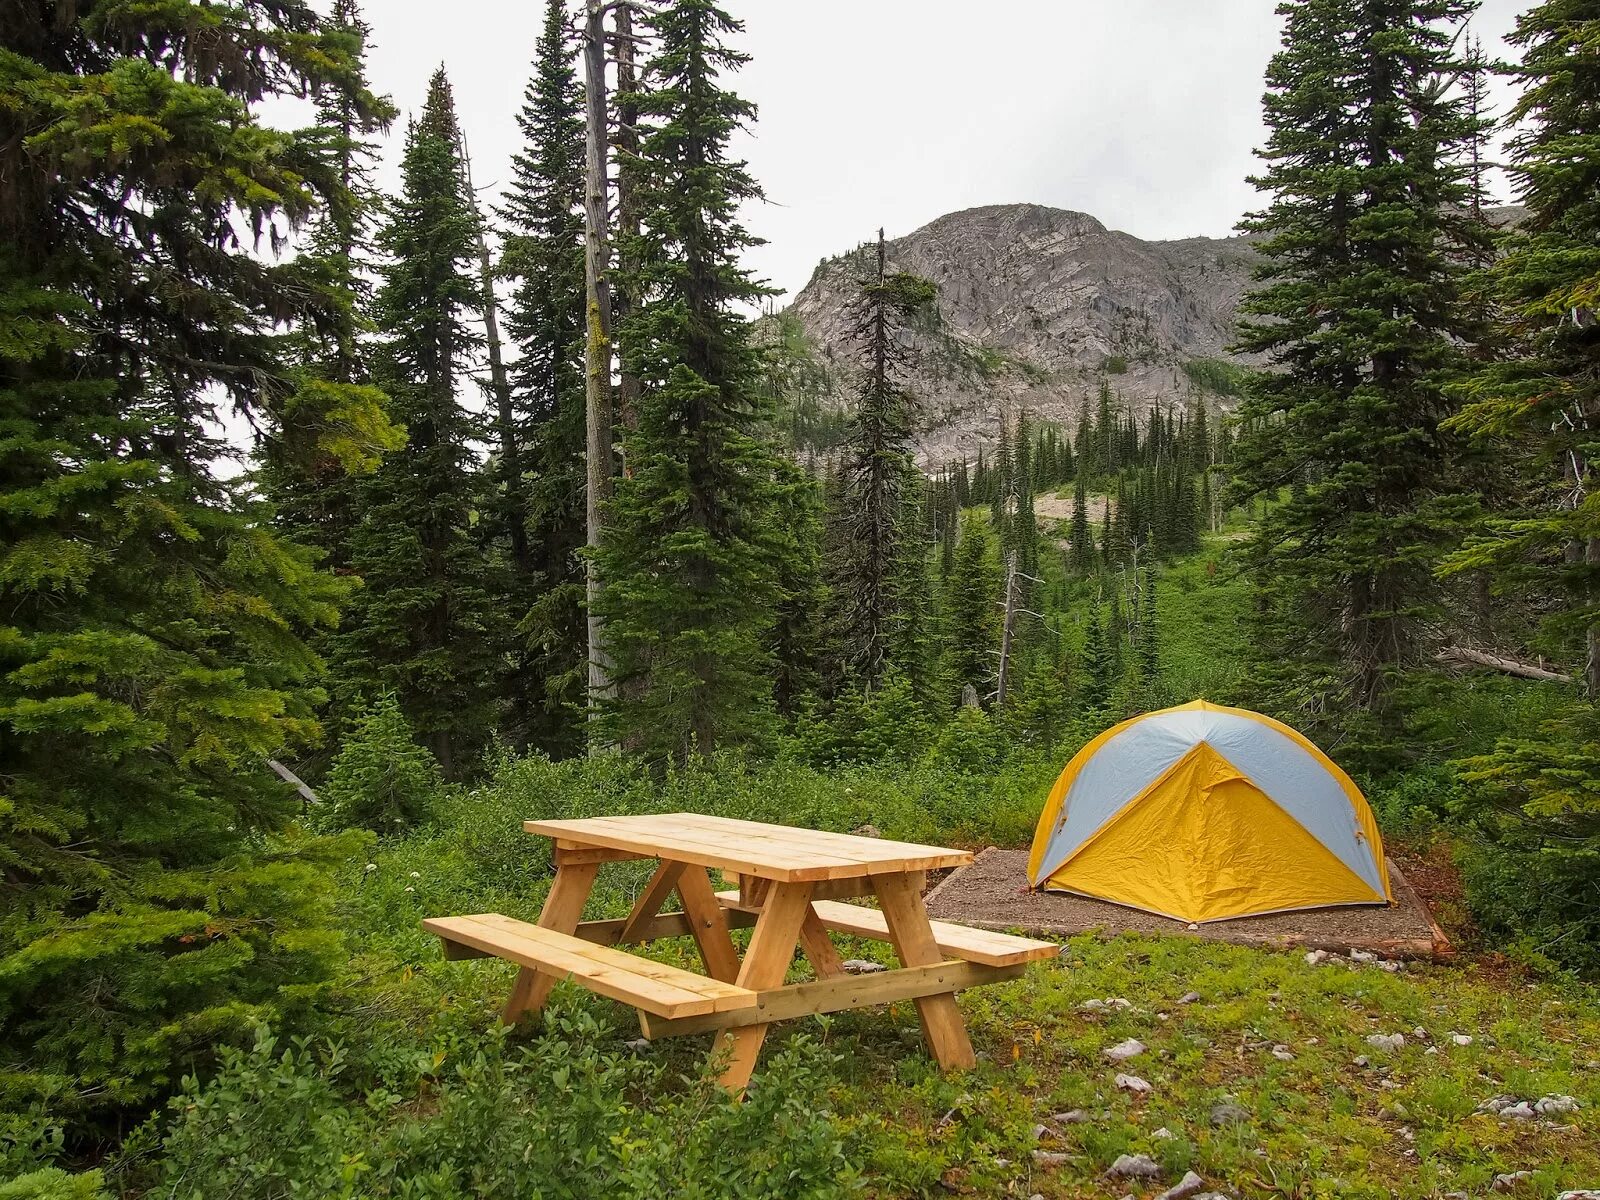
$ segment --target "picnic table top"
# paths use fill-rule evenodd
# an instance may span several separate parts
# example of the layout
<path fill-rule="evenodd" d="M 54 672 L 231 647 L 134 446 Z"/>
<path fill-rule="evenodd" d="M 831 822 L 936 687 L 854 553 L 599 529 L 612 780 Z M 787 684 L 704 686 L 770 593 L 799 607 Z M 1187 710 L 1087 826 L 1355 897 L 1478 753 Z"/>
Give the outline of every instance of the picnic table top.
<path fill-rule="evenodd" d="M 784 882 L 815 881 L 928 870 L 967 865 L 974 859 L 969 851 L 691 813 L 675 813 L 524 822 L 526 832 L 551 837 L 563 846 L 610 849 L 646 857 L 667 859 Z"/>

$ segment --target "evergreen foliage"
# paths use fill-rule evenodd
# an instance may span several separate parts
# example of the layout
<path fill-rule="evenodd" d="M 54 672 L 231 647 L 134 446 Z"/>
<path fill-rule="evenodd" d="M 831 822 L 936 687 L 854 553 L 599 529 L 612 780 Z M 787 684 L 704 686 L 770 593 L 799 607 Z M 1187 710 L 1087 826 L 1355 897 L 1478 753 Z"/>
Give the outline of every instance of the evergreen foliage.
<path fill-rule="evenodd" d="M 498 522 L 513 565 L 500 603 L 521 617 L 515 629 L 507 690 L 511 705 L 511 741 L 532 743 L 553 753 L 571 752 L 581 745 L 586 681 L 584 573 L 579 551 L 586 541 L 584 457 L 586 436 L 582 352 L 584 319 L 582 103 L 563 0 L 548 0 L 535 66 L 517 121 L 525 143 L 513 158 L 511 179 L 498 213 L 504 238 L 499 273 L 512 282 L 506 328 L 521 352 L 512 367 L 513 443 L 517 450 L 517 469 L 502 461 Z"/>
<path fill-rule="evenodd" d="M 784 543 L 775 526 L 777 482 L 773 451 L 761 440 L 760 363 L 739 307 L 767 294 L 739 265 L 740 251 L 756 242 L 738 221 L 737 207 L 762 193 L 741 162 L 728 156 L 730 138 L 754 118 L 754 108 L 718 83 L 746 60 L 724 42 L 742 26 L 707 0 L 682 0 L 648 18 L 655 42 L 648 72 L 654 87 L 636 98 L 645 128 L 635 180 L 642 224 L 638 279 L 631 288 L 640 301 L 623 328 L 626 365 L 643 383 L 639 424 L 625 441 L 630 474 L 619 481 L 598 560 L 606 583 L 603 605 L 620 697 L 603 714 L 612 737 L 654 759 L 677 759 L 758 737 L 768 729 L 772 707 L 770 628 L 779 593 L 776 564 Z"/>
<path fill-rule="evenodd" d="M 901 335 L 911 320 L 934 301 L 933 285 L 917 276 L 887 271 L 886 245 L 880 229 L 872 274 L 863 283 L 849 310 L 850 331 L 861 356 L 864 369 L 848 443 L 839 496 L 839 559 L 830 570 L 838 611 L 835 624 L 846 650 L 844 672 L 869 688 L 886 670 L 904 612 L 899 591 L 909 552 L 921 553 L 915 542 L 907 549 L 904 493 L 911 466 L 910 441 L 913 400 L 901 380 L 907 355 Z"/>
<path fill-rule="evenodd" d="M 348 733 L 319 796 L 330 807 L 329 820 L 337 827 L 364 827 L 380 833 L 397 833 L 424 820 L 441 784 L 438 766 L 430 754 L 416 743 L 394 694 L 386 692 L 350 723 Z"/>
<path fill-rule="evenodd" d="M 376 371 L 409 435 L 404 449 L 389 456 L 358 488 L 359 521 L 351 536 L 351 563 L 365 584 L 353 598 L 334 647 L 338 681 L 345 701 L 393 690 L 409 721 L 450 778 L 466 771 L 492 725 L 498 660 L 490 623 L 489 572 L 471 527 L 480 498 L 480 474 L 471 443 L 482 435 L 481 420 L 462 405 L 458 393 L 480 338 L 468 323 L 482 301 L 471 266 L 475 258 L 478 215 L 467 189 L 458 150 L 460 140 L 450 87 L 442 68 L 432 77 L 424 110 L 407 128 L 402 188 L 380 240 L 388 256 L 375 304 L 385 333 Z"/>
<path fill-rule="evenodd" d="M 294 285 L 300 274 L 240 244 L 251 233 L 273 249 L 322 202 L 350 202 L 323 140 L 263 128 L 247 107 L 266 96 L 345 86 L 360 74 L 349 37 L 299 2 L 211 7 L 172 0 L 148 5 L 27 5 L 7 11 L 0 66 L 0 488 L 0 911 L 0 1107 L 46 1107 L 74 1147 L 144 1106 L 255 1021 L 300 1009 L 328 982 L 342 957 L 324 866 L 348 847 L 282 834 L 297 802 L 264 761 L 315 741 L 318 662 L 303 639 L 333 622 L 344 589 L 268 530 L 248 491 L 213 470 L 225 452 L 211 431 L 218 401 L 264 420 L 301 418 L 278 403 L 296 387 L 273 326 L 295 320 L 334 328 L 345 318 L 333 293 Z M 361 121 L 381 120 L 383 104 L 349 87 Z"/>
<path fill-rule="evenodd" d="M 1294 0 L 1279 7 L 1286 20 L 1284 42 L 1268 69 L 1266 170 L 1255 182 L 1272 200 L 1241 227 L 1261 237 L 1260 286 L 1245 302 L 1240 347 L 1267 356 L 1277 369 L 1255 376 L 1244 411 L 1256 432 L 1239 450 L 1235 467 L 1240 493 L 1273 496 L 1282 486 L 1298 485 L 1256 538 L 1253 571 L 1264 593 L 1266 657 L 1283 665 L 1284 706 L 1320 707 L 1338 700 L 1375 712 L 1390 705 L 1396 671 L 1416 662 L 1423 645 L 1419 621 L 1431 601 L 1430 565 L 1448 525 L 1427 503 L 1450 480 L 1437 426 L 1450 410 L 1443 390 L 1478 332 L 1461 302 L 1462 276 L 1486 233 L 1465 206 L 1469 188 L 1463 153 L 1478 130 L 1450 81 L 1459 67 L 1451 28 L 1472 10 L 1463 0 Z"/>
<path fill-rule="evenodd" d="M 963 519 L 954 565 L 943 600 L 946 630 L 946 674 L 953 684 L 951 700 L 956 700 L 964 687 L 972 686 L 981 698 L 990 690 L 995 674 L 995 652 L 998 647 L 1000 617 L 997 607 L 1001 585 L 1000 571 L 990 551 L 990 540 L 976 519 Z"/>

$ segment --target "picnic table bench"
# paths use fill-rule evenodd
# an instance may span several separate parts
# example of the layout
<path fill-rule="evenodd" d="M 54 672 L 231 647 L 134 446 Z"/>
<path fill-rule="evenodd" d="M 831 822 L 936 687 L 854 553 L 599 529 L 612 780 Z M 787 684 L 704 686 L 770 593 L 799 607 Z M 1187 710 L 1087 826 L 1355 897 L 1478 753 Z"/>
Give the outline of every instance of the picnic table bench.
<path fill-rule="evenodd" d="M 721 1081 L 729 1090 L 742 1093 L 754 1068 L 769 1023 L 910 998 L 914 1001 L 927 1043 L 943 1069 L 971 1067 L 975 1058 L 954 995 L 959 989 L 1019 976 L 1029 962 L 1057 954 L 1056 944 L 929 919 L 920 894 L 926 872 L 970 863 L 967 851 L 687 813 L 671 814 L 525 822 L 526 832 L 553 838 L 556 874 L 537 925 L 493 913 L 425 919 L 424 927 L 441 938 L 447 958 L 498 957 L 521 966 L 502 1016 L 509 1023 L 542 1007 L 553 984 L 564 978 L 637 1008 L 646 1039 L 715 1032 L 713 1055 L 727 1055 Z M 658 866 L 626 918 L 582 921 L 582 911 L 602 863 L 637 859 L 658 859 Z M 829 934 L 836 932 L 893 943 L 900 968 L 866 975 L 847 975 Z M 705 969 L 704 976 L 615 948 L 685 935 L 694 937 Z M 797 945 L 811 962 L 813 981 L 784 984 Z M 753 928 L 742 961 L 729 931 Z M 714 890 L 711 869 L 738 880 L 735 889 Z M 843 901 L 875 895 L 878 909 Z M 683 911 L 660 911 L 675 891 Z"/>

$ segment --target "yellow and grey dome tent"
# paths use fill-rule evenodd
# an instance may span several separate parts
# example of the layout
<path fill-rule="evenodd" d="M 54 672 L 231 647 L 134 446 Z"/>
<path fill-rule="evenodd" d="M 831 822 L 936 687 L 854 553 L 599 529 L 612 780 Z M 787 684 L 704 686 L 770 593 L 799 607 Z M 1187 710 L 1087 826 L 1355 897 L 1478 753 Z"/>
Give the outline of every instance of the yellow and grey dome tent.
<path fill-rule="evenodd" d="M 1356 784 L 1308 739 L 1282 723 L 1255 712 L 1196 702 L 1128 719 L 1094 738 L 1064 769 L 1045 802 L 1032 847 L 1027 875 L 1033 887 L 1084 894 L 1192 923 L 1324 906 L 1390 903 L 1392 899 L 1380 835 L 1368 804 Z"/>

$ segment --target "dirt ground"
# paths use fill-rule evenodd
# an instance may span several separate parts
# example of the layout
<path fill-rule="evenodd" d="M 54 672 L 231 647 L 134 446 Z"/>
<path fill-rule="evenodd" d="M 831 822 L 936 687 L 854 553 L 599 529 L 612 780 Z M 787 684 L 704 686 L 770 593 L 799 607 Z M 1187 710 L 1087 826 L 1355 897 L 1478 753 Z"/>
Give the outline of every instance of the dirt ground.
<path fill-rule="evenodd" d="M 1031 891 L 1026 884 L 1027 851 L 990 848 L 980 853 L 973 864 L 952 873 L 926 896 L 930 916 L 986 928 L 1022 930 L 1039 935 L 1068 935 L 1097 930 L 1110 934 L 1128 931 L 1185 935 L 1252 945 L 1293 945 L 1332 950 L 1366 949 L 1391 957 L 1445 957 L 1452 951 L 1421 899 L 1392 860 L 1389 865 L 1395 904 L 1389 907 L 1342 907 L 1234 919 L 1191 927 L 1182 922 L 1088 897 Z"/>

